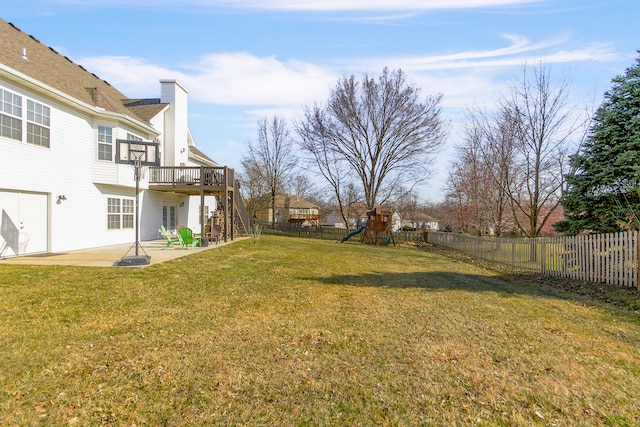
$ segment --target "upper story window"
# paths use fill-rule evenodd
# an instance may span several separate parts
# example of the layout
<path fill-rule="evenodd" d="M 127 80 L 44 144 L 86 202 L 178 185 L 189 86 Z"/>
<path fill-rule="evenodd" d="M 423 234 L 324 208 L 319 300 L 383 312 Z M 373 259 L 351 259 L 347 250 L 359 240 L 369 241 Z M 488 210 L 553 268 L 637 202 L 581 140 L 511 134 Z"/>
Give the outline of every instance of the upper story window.
<path fill-rule="evenodd" d="M 50 147 L 50 108 L 40 103 L 28 99 L 27 104 L 27 142 L 32 144 L 46 147 Z"/>
<path fill-rule="evenodd" d="M 142 138 L 130 133 L 127 133 L 127 140 L 134 141 L 143 141 L 143 139 Z"/>
<path fill-rule="evenodd" d="M 2 136 L 20 141 L 22 140 L 22 96 L 0 88 L 0 136 Z"/>
<path fill-rule="evenodd" d="M 24 112 L 23 103 L 23 97 L 5 89 L 0 88 L 0 135 L 9 138 L 19 141 L 23 141 L 23 136 L 26 130 L 26 142 L 32 144 L 50 148 L 50 107 L 30 99 L 26 99 L 26 120 L 23 116 Z"/>
<path fill-rule="evenodd" d="M 98 159 L 112 161 L 113 159 L 113 128 L 104 126 L 98 126 Z"/>

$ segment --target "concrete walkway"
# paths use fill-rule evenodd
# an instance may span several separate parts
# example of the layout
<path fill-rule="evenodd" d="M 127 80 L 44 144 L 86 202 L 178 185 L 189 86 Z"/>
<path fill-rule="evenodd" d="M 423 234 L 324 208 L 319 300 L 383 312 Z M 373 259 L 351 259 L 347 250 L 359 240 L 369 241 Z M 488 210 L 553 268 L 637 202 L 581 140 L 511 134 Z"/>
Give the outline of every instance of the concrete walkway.
<path fill-rule="evenodd" d="M 0 264 L 47 265 L 59 265 L 101 267 L 114 267 L 126 255 L 127 257 L 135 255 L 134 243 L 92 248 L 61 253 L 52 253 L 22 256 L 0 259 Z M 138 265 L 125 268 L 142 268 L 199 252 L 218 248 L 228 244 L 249 238 L 250 237 L 241 237 L 229 242 L 209 243 L 208 247 L 183 249 L 176 243 L 166 248 L 166 239 L 141 242 L 142 249 L 137 250 L 140 256 L 146 255 L 151 256 L 149 265 Z"/>

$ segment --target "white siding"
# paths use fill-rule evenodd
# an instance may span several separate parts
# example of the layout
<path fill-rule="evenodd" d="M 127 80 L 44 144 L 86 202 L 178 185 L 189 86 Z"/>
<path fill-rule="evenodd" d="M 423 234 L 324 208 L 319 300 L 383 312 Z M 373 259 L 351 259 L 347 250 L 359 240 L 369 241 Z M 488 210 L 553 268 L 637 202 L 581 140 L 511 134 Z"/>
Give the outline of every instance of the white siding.
<path fill-rule="evenodd" d="M 106 218 L 107 198 L 112 195 L 134 198 L 133 170 L 131 166 L 96 160 L 97 140 L 96 133 L 97 123 L 113 126 L 115 123 L 102 122 L 51 100 L 0 82 L 0 85 L 26 98 L 34 99 L 50 107 L 51 115 L 50 148 L 45 148 L 6 138 L 0 136 L 0 150 L 2 154 L 2 173 L 0 177 L 0 189 L 48 194 L 50 215 L 48 219 L 50 232 L 49 250 L 57 252 L 133 241 L 135 237 L 133 229 L 117 230 L 107 230 Z M 67 200 L 57 203 L 57 195 L 64 195 Z M 114 131 L 114 143 L 119 134 Z"/>
<path fill-rule="evenodd" d="M 184 87 L 174 80 L 161 80 L 161 102 L 171 104 L 165 114 L 165 127 L 164 131 L 165 137 L 164 141 L 165 147 L 166 164 L 177 165 L 190 165 L 188 158 L 189 151 L 188 146 L 188 93 Z"/>
<path fill-rule="evenodd" d="M 0 179 L 0 192 L 16 194 L 23 192 L 42 195 L 47 208 L 42 220 L 46 223 L 45 251 L 57 252 L 131 242 L 135 241 L 135 228 L 115 230 L 107 229 L 107 199 L 111 197 L 135 200 L 134 167 L 97 159 L 97 129 L 99 125 L 113 127 L 113 157 L 116 153 L 115 139 L 125 139 L 130 132 L 147 140 L 155 136 L 135 131 L 126 118 L 110 116 L 101 110 L 90 111 L 77 109 L 73 104 L 47 97 L 44 91 L 40 95 L 0 79 L 0 86 L 23 96 L 23 111 L 28 97 L 51 108 L 50 147 L 46 148 L 0 137 L 1 168 Z M 187 91 L 176 81 L 162 81 L 162 101 L 172 104 L 150 121 L 160 135 L 162 165 L 189 164 Z M 171 193 L 154 192 L 148 191 L 148 172 L 140 182 L 140 240 L 159 239 L 158 230 L 162 220 L 162 205 L 174 202 L 178 207 L 178 222 L 200 232 L 198 207 L 200 203 L 199 196 L 187 197 Z M 205 203 L 211 210 L 216 208 L 215 198 L 207 195 Z M 58 195 L 64 195 L 66 200 L 57 202 Z M 6 211 L 15 210 L 15 206 L 6 206 Z M 7 203 L 14 203 L 12 197 L 6 197 Z"/>
<path fill-rule="evenodd" d="M 164 133 L 161 133 L 156 139 L 159 143 L 160 153 L 160 157 L 161 165 L 173 165 L 173 163 L 167 161 L 166 145 L 165 141 L 166 137 Z M 150 121 L 151 125 L 156 129 L 163 130 L 165 127 L 165 112 L 159 114 Z M 171 155 L 171 160 L 173 157 Z"/>
<path fill-rule="evenodd" d="M 202 231 L 200 220 L 200 196 L 193 196 L 189 198 L 189 202 L 182 208 L 186 210 L 187 217 L 186 222 L 192 230 L 196 233 L 201 233 Z M 205 196 L 205 200 L 204 205 L 208 208 L 208 212 L 205 212 L 205 222 L 209 217 L 211 212 L 217 208 L 215 197 L 211 196 Z"/>

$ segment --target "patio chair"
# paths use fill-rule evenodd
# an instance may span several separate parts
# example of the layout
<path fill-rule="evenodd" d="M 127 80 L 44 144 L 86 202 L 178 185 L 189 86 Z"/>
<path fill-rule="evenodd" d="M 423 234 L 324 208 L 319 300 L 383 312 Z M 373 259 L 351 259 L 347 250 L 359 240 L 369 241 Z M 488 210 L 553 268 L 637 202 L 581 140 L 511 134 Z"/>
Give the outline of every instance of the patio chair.
<path fill-rule="evenodd" d="M 164 225 L 161 225 L 160 231 L 167 240 L 166 247 L 169 247 L 172 243 L 177 242 L 179 243 L 179 238 L 177 235 L 169 233 Z"/>
<path fill-rule="evenodd" d="M 188 249 L 190 246 L 195 247 L 196 245 L 201 248 L 201 237 L 192 236 L 194 235 L 191 229 L 187 227 L 183 227 L 178 230 L 178 236 L 181 246 L 182 247 Z"/>

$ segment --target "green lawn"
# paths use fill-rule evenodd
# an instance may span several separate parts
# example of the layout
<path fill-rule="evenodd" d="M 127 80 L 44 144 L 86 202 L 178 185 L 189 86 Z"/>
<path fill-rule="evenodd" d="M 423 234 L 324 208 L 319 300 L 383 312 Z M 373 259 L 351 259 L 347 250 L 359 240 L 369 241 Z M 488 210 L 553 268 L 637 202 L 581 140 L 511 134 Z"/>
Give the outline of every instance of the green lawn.
<path fill-rule="evenodd" d="M 0 425 L 115 425 L 119 426 L 252 425 L 307 425 L 370 426 L 374 425 L 587 426 L 640 426 L 640 313 L 570 292 L 555 292 L 540 284 L 514 283 L 513 277 L 449 258 L 437 252 L 405 247 L 377 247 L 265 235 L 257 244 L 247 240 L 142 269 L 61 267 L 0 265 Z"/>

